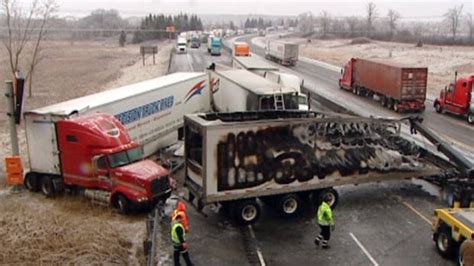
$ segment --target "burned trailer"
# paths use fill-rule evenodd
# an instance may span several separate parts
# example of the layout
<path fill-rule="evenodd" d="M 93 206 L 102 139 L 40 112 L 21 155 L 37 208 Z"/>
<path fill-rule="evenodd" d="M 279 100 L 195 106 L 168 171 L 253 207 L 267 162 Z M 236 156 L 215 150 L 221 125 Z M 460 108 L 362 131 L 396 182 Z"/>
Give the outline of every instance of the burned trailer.
<path fill-rule="evenodd" d="M 332 187 L 341 185 L 436 175 L 442 172 L 439 168 L 423 159 L 423 154 L 416 145 L 400 136 L 401 122 L 397 120 L 328 115 L 312 112 L 288 111 L 263 111 L 259 112 L 220 113 L 186 115 L 185 120 L 185 154 L 186 170 L 185 185 L 189 199 L 200 208 L 212 203 L 218 203 L 230 211 L 239 223 L 247 224 L 255 222 L 259 218 L 260 208 L 256 201 L 257 198 L 274 207 L 285 216 L 297 215 L 305 198 L 320 198 L 328 195 L 332 196 L 331 205 L 336 206 L 339 194 Z"/>

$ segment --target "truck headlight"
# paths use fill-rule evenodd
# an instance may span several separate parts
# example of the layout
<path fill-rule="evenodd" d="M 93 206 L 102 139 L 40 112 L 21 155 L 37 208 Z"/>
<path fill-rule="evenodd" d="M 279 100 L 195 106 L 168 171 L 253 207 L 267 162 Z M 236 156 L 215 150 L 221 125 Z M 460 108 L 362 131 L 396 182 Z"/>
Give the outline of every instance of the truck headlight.
<path fill-rule="evenodd" d="M 144 196 L 143 197 L 139 197 L 138 200 L 138 202 L 141 202 L 148 201 L 148 197 Z"/>

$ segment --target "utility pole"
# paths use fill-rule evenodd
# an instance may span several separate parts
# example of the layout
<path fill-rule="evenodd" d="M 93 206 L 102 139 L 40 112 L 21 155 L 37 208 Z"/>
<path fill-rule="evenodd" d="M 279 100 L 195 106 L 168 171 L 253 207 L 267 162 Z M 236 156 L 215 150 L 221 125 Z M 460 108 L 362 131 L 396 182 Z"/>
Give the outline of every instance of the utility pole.
<path fill-rule="evenodd" d="M 9 118 L 10 130 L 10 134 L 12 150 L 12 156 L 18 156 L 19 154 L 19 148 L 18 143 L 17 130 L 15 120 L 15 103 L 13 89 L 13 83 L 10 79 L 5 82 L 6 84 L 6 91 L 5 95 L 7 100 L 7 115 Z"/>

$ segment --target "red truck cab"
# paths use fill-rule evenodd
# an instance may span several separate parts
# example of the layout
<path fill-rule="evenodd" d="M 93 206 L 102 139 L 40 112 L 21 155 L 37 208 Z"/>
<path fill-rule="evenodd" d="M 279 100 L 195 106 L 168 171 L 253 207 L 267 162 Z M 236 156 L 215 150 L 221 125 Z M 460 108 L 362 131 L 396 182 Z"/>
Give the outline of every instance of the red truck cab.
<path fill-rule="evenodd" d="M 154 204 L 159 200 L 167 198 L 171 194 L 171 189 L 168 170 L 150 160 L 143 158 L 141 146 L 131 139 L 123 125 L 113 116 L 107 114 L 93 113 L 95 114 L 83 115 L 69 119 L 60 120 L 55 123 L 56 131 L 56 138 L 59 154 L 61 176 L 38 173 L 25 178 L 37 178 L 36 183 L 41 184 L 41 189 L 46 196 L 51 196 L 60 191 L 58 184 L 62 183 L 68 187 L 72 187 L 87 191 L 101 191 L 102 195 L 105 193 L 108 203 L 117 208 L 122 212 L 126 212 L 136 205 Z"/>
<path fill-rule="evenodd" d="M 458 115 L 467 117 L 467 121 L 472 125 L 474 122 L 474 100 L 472 96 L 473 87 L 474 75 L 469 75 L 471 76 L 465 77 L 457 78 L 454 84 L 452 83 L 445 87 L 445 89 L 440 91 L 440 95 L 434 102 L 434 107 L 437 112 L 441 113 L 445 111 Z"/>
<path fill-rule="evenodd" d="M 341 71 L 341 77 L 339 80 L 339 87 L 342 89 L 349 90 L 347 91 L 352 91 L 353 85 L 353 77 L 352 73 L 353 71 L 352 69 L 354 64 L 356 60 L 355 58 L 351 58 Z"/>

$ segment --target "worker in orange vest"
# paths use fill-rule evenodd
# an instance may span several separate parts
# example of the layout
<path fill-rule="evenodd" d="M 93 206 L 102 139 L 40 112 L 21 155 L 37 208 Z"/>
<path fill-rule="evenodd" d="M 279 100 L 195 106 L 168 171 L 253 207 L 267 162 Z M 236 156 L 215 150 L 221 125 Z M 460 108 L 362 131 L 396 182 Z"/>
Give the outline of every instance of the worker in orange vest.
<path fill-rule="evenodd" d="M 178 216 L 181 216 L 181 222 L 186 232 L 189 232 L 189 224 L 187 215 L 186 210 L 186 205 L 183 200 L 179 200 L 176 209 L 173 211 L 172 216 L 172 221 L 175 221 Z"/>

